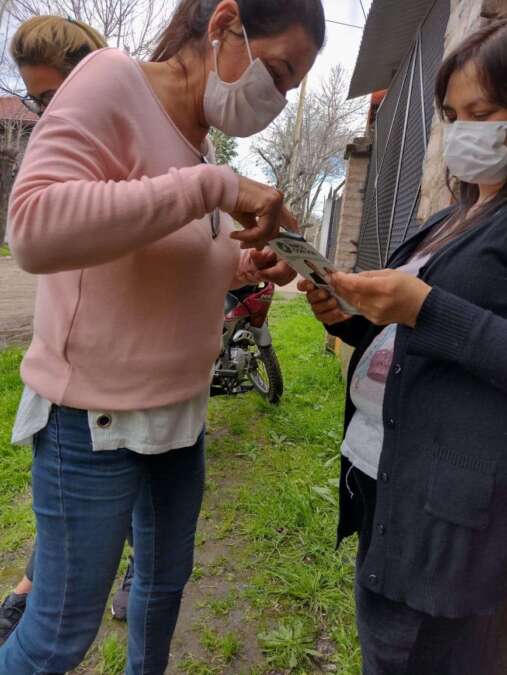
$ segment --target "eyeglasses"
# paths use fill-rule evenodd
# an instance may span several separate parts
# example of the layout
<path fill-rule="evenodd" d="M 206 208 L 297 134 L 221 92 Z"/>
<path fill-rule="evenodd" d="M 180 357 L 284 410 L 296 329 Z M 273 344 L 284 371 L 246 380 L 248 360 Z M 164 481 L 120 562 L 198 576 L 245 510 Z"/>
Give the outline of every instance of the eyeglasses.
<path fill-rule="evenodd" d="M 220 210 L 216 207 L 210 215 L 210 220 L 211 230 L 213 241 L 219 236 L 220 232 L 221 225 L 220 220 Z M 205 164 L 210 164 L 207 159 L 203 156 L 201 156 L 201 162 Z"/>
<path fill-rule="evenodd" d="M 55 90 L 48 90 L 44 92 L 38 97 L 29 95 L 19 97 L 24 106 L 31 112 L 35 114 L 40 117 L 51 101 L 54 96 L 56 92 Z"/>

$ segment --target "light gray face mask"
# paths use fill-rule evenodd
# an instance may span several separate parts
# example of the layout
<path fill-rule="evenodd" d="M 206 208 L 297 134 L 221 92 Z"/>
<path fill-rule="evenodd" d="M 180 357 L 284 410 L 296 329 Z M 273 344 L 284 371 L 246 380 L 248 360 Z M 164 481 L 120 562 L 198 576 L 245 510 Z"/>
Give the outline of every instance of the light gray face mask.
<path fill-rule="evenodd" d="M 467 122 L 457 121 L 445 127 L 444 136 L 444 157 L 452 175 L 465 182 L 477 184 L 492 185 L 504 182 L 507 178 L 507 147 L 505 143 L 507 136 L 507 122 L 502 121 L 486 122 L 475 121 Z"/>
<path fill-rule="evenodd" d="M 277 88 L 268 70 L 260 59 L 253 59 L 246 31 L 243 26 L 243 31 L 250 60 L 250 64 L 239 80 L 230 84 L 220 79 L 218 68 L 218 53 L 220 46 L 220 41 L 214 40 L 212 44 L 214 53 L 215 65 L 215 70 L 209 74 L 204 97 L 204 112 L 207 123 L 232 137 L 248 137 L 265 129 L 283 110 L 288 102 Z"/>

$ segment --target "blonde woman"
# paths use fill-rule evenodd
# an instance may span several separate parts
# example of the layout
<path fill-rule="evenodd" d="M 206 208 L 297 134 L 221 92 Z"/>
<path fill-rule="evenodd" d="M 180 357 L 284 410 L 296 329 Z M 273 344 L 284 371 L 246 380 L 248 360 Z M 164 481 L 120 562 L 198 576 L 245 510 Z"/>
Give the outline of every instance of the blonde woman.
<path fill-rule="evenodd" d="M 28 20 L 21 25 L 16 32 L 10 46 L 11 56 L 19 69 L 28 94 L 21 99 L 29 110 L 40 116 L 43 112 L 64 80 L 81 60 L 93 51 L 107 46 L 105 38 L 93 28 L 82 22 L 58 16 L 37 16 Z"/>
<path fill-rule="evenodd" d="M 26 87 L 27 95 L 20 99 L 30 111 L 41 116 L 57 90 L 72 70 L 82 59 L 93 51 L 107 46 L 105 39 L 95 30 L 84 23 L 57 16 L 37 16 L 23 23 L 16 32 L 11 44 L 11 54 L 19 70 Z M 0 607 L 0 646 L 4 643 L 15 628 L 24 612 L 28 595 L 32 588 L 35 550 L 34 548 L 23 578 L 12 593 L 7 596 Z"/>

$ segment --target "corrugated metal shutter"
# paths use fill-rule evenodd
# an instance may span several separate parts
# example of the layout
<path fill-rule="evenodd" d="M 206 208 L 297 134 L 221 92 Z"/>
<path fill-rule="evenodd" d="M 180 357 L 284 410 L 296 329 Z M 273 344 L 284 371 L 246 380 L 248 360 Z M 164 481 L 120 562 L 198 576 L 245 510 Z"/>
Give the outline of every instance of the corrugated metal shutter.
<path fill-rule="evenodd" d="M 449 0 L 436 0 L 420 27 L 410 52 L 396 74 L 376 117 L 374 140 L 365 197 L 365 204 L 359 241 L 357 269 L 364 270 L 384 267 L 389 256 L 418 226 L 416 216 L 420 195 L 423 161 L 427 145 L 434 109 L 434 87 L 436 76 L 443 54 L 445 33 L 450 13 Z"/>

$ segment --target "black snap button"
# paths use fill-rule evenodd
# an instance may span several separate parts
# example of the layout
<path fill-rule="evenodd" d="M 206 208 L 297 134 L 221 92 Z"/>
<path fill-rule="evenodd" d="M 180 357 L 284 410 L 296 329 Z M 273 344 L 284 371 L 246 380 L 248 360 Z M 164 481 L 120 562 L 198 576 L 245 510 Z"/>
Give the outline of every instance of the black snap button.
<path fill-rule="evenodd" d="M 379 523 L 377 526 L 377 530 L 378 532 L 381 536 L 385 534 L 386 530 L 385 526 L 383 523 Z"/>
<path fill-rule="evenodd" d="M 388 473 L 384 472 L 382 472 L 380 476 L 382 482 L 386 483 L 389 481 L 389 477 Z"/>
<path fill-rule="evenodd" d="M 396 422 L 394 418 L 389 418 L 387 423 L 389 428 L 394 429 L 396 425 Z"/>
<path fill-rule="evenodd" d="M 394 367 L 394 374 L 396 375 L 400 375 L 402 371 L 402 367 L 401 364 L 397 363 Z"/>
<path fill-rule="evenodd" d="M 372 585 L 376 585 L 378 582 L 378 578 L 376 574 L 370 574 L 368 578 L 369 583 Z"/>
<path fill-rule="evenodd" d="M 96 421 L 97 425 L 98 426 L 103 429 L 110 427 L 112 422 L 112 419 L 110 415 L 102 414 L 104 415 L 99 415 Z"/>

